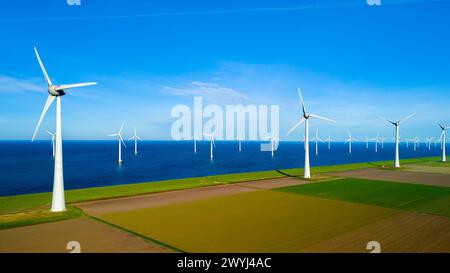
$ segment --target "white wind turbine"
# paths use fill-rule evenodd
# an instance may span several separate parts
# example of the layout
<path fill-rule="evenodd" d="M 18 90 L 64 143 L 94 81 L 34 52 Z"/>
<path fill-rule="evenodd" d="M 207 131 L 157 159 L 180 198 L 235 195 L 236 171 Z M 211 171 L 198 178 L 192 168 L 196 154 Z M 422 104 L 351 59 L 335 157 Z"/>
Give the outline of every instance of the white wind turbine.
<path fill-rule="evenodd" d="M 392 121 L 386 119 L 386 121 L 390 123 L 395 126 L 395 160 L 394 164 L 395 168 L 399 168 L 400 167 L 399 156 L 399 134 L 400 124 L 406 121 L 415 115 L 415 113 L 413 113 L 402 119 L 396 122 Z"/>
<path fill-rule="evenodd" d="M 412 139 L 413 143 L 414 152 L 415 150 L 416 152 L 417 147 L 418 147 L 420 142 L 419 141 L 418 137 L 416 135 L 416 137 Z"/>
<path fill-rule="evenodd" d="M 318 129 L 316 129 L 316 133 L 315 137 L 311 140 L 315 141 L 315 153 L 317 157 L 318 154 L 318 143 L 319 141 L 323 142 L 323 140 L 318 137 Z"/>
<path fill-rule="evenodd" d="M 271 154 L 272 158 L 274 156 L 275 146 L 278 141 L 279 141 L 274 132 L 270 137 L 266 138 L 267 139 L 271 141 Z"/>
<path fill-rule="evenodd" d="M 114 136 L 118 137 L 118 163 L 121 164 L 122 162 L 122 153 L 121 144 L 123 144 L 126 148 L 126 145 L 124 141 L 123 140 L 121 133 L 125 123 L 125 119 L 122 123 L 122 124 L 118 133 L 111 134 L 107 136 Z"/>
<path fill-rule="evenodd" d="M 331 138 L 330 135 L 329 135 L 327 139 L 323 140 L 326 141 L 328 144 L 328 150 L 332 149 L 331 148 L 331 141 L 333 141 L 335 140 Z"/>
<path fill-rule="evenodd" d="M 50 131 L 47 130 L 47 132 L 50 136 L 51 134 L 51 143 L 52 149 L 53 159 L 55 156 L 55 134 L 50 132 Z"/>
<path fill-rule="evenodd" d="M 210 139 L 210 158 L 212 161 L 214 157 L 213 152 L 213 147 L 215 147 L 215 143 L 214 138 L 215 130 L 214 132 L 210 134 L 204 133 L 202 134 L 205 136 L 209 137 Z"/>
<path fill-rule="evenodd" d="M 298 89 L 298 91 L 301 103 L 303 114 L 302 118 L 293 126 L 287 134 L 288 135 L 304 122 L 305 122 L 305 127 L 304 146 L 305 152 L 304 173 L 304 178 L 311 178 L 310 173 L 309 152 L 309 128 L 308 124 L 309 118 L 316 118 L 333 122 L 335 121 L 333 120 L 316 115 L 308 113 L 305 106 L 301 93 L 300 89 Z"/>
<path fill-rule="evenodd" d="M 193 149 L 194 153 L 197 153 L 197 139 L 195 135 L 195 133 L 193 137 L 190 138 L 193 140 Z"/>
<path fill-rule="evenodd" d="M 138 135 L 137 137 L 136 129 L 135 127 L 134 134 L 131 138 L 127 139 L 130 140 L 134 140 L 134 148 L 135 154 L 136 156 L 138 152 L 137 151 L 137 142 L 138 140 L 142 141 L 142 140 Z"/>
<path fill-rule="evenodd" d="M 52 199 L 51 212 L 58 212 L 65 210 L 64 181 L 63 174 L 62 138 L 62 128 L 61 105 L 61 96 L 66 95 L 65 90 L 72 88 L 95 85 L 98 84 L 94 82 L 59 85 L 53 85 L 47 73 L 35 46 L 34 50 L 41 69 L 48 85 L 47 89 L 49 93 L 42 112 L 35 130 L 31 141 L 33 142 L 36 136 L 43 119 L 46 113 L 53 102 L 56 98 L 56 120 L 55 143 L 54 147 L 55 151 L 54 168 L 54 177 Z"/>
<path fill-rule="evenodd" d="M 238 138 L 237 136 L 238 144 L 238 151 L 241 152 L 242 150 L 242 139 L 243 141 L 242 133 L 239 133 Z"/>
<path fill-rule="evenodd" d="M 384 149 L 384 144 L 385 138 L 379 138 L 381 144 L 381 148 Z"/>
<path fill-rule="evenodd" d="M 431 150 L 431 144 L 433 140 L 433 137 L 426 137 L 425 140 L 428 147 L 428 150 Z"/>
<path fill-rule="evenodd" d="M 446 162 L 446 129 L 449 129 L 450 127 L 450 126 L 446 126 L 442 124 L 438 123 L 437 123 L 440 128 L 441 128 L 442 132 L 440 138 L 441 142 L 442 156 L 442 162 Z"/>
<path fill-rule="evenodd" d="M 348 148 L 349 146 L 349 154 L 353 153 L 352 152 L 352 143 L 353 141 L 357 141 L 357 139 L 353 138 L 352 137 L 349 131 L 348 132 L 348 139 L 347 137 L 346 143 L 350 144 L 349 145 Z"/>
<path fill-rule="evenodd" d="M 369 145 L 369 141 L 372 139 L 370 139 L 366 136 L 365 135 L 365 139 L 366 147 L 365 145 L 366 149 L 370 148 L 368 147 Z"/>
<path fill-rule="evenodd" d="M 374 141 L 375 143 L 375 151 L 377 154 L 378 150 L 378 143 L 381 143 L 381 140 L 379 136 L 379 132 L 376 137 L 372 139 L 368 139 L 371 141 Z"/>

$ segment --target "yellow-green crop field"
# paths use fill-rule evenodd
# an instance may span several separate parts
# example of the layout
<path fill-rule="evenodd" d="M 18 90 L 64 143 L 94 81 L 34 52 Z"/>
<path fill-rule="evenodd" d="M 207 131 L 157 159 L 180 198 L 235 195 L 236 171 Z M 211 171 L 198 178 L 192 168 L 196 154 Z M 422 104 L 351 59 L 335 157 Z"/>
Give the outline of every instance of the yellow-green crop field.
<path fill-rule="evenodd" d="M 303 248 L 389 217 L 402 212 L 398 210 L 348 202 L 301 195 L 293 193 L 272 191 L 258 191 L 253 192 L 176 204 L 125 212 L 113 213 L 102 216 L 103 220 L 187 252 L 299 252 Z"/>

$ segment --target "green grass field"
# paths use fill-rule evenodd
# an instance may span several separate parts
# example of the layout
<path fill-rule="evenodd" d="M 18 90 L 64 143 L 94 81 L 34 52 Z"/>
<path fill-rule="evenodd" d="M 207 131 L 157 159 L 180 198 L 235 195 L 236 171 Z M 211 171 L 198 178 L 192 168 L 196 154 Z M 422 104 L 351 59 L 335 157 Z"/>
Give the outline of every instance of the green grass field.
<path fill-rule="evenodd" d="M 72 203 L 128 196 L 167 191 L 207 186 L 221 184 L 236 183 L 255 180 L 285 177 L 286 175 L 297 176 L 302 174 L 303 168 L 282 170 L 282 173 L 275 171 L 268 171 L 211 176 L 163 181 L 131 184 L 115 186 L 98 187 L 75 190 L 66 190 L 66 203 Z M 20 212 L 30 210 L 49 209 L 51 200 L 51 193 L 45 193 L 31 194 L 0 197 L 0 215 L 4 214 Z M 329 166 L 312 167 L 312 175 L 330 172 L 345 171 L 358 169 L 392 165 L 392 161 L 385 161 L 381 162 L 369 162 Z M 438 161 L 438 157 L 430 157 L 428 158 L 406 159 L 401 161 L 402 164 L 408 164 Z M 51 183 L 51 178 L 48 182 Z"/>
<path fill-rule="evenodd" d="M 101 217 L 101 219 L 184 251 L 191 252 L 298 252 L 304 247 L 394 215 L 400 211 L 391 209 L 293 194 L 274 191 L 259 191 L 214 198 L 126 212 L 112 213 Z"/>
<path fill-rule="evenodd" d="M 276 189 L 278 191 L 318 197 L 330 199 L 347 201 L 405 210 L 409 210 L 446 216 L 450 217 L 450 187 L 445 187 L 389 182 L 351 178 L 345 178 L 343 179 L 288 187 Z"/>

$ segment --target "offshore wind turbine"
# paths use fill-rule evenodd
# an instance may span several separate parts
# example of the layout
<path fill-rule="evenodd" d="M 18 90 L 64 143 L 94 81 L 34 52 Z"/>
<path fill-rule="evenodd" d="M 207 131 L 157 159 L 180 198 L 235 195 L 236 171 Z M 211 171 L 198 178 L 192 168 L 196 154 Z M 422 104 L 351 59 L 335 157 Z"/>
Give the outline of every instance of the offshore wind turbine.
<path fill-rule="evenodd" d="M 55 158 L 55 134 L 50 132 L 50 131 L 47 130 L 47 132 L 50 136 L 51 134 L 51 142 L 52 150 L 53 158 Z"/>
<path fill-rule="evenodd" d="M 428 150 L 431 150 L 431 145 L 433 138 L 431 137 L 426 137 L 425 140 L 428 147 Z"/>
<path fill-rule="evenodd" d="M 118 132 L 119 133 L 116 133 L 108 135 L 109 136 L 117 136 L 118 138 L 118 163 L 121 164 L 122 162 L 122 153 L 121 144 L 123 144 L 126 148 L 126 145 L 124 141 L 123 140 L 121 133 L 125 123 L 125 120 L 124 120 Z"/>
<path fill-rule="evenodd" d="M 352 137 L 349 131 L 348 132 L 348 140 L 347 138 L 346 143 L 350 144 L 349 145 L 348 148 L 349 146 L 349 154 L 353 153 L 352 152 L 352 143 L 353 141 L 357 141 L 357 139 L 353 138 Z"/>
<path fill-rule="evenodd" d="M 399 136 L 400 124 L 405 122 L 409 119 L 415 115 L 415 113 L 413 113 L 400 120 L 395 122 L 390 120 L 385 120 L 395 126 L 395 159 L 394 166 L 395 168 L 399 168 L 400 167 L 399 156 Z"/>
<path fill-rule="evenodd" d="M 242 138 L 243 140 L 242 136 L 242 132 L 241 134 L 240 132 L 237 138 L 238 142 L 238 151 L 241 152 L 242 150 Z"/>
<path fill-rule="evenodd" d="M 318 154 L 318 141 L 324 142 L 323 141 L 323 140 L 318 137 L 318 129 L 316 129 L 316 134 L 314 138 L 311 140 L 315 141 L 315 153 L 317 157 Z"/>
<path fill-rule="evenodd" d="M 190 138 L 193 140 L 193 152 L 196 153 L 197 153 L 197 139 L 195 135 L 195 133 L 193 137 Z"/>
<path fill-rule="evenodd" d="M 64 181 L 63 172 L 62 134 L 62 126 L 61 103 L 61 96 L 66 95 L 65 91 L 68 89 L 79 87 L 96 85 L 96 82 L 80 83 L 72 84 L 54 85 L 47 73 L 35 46 L 34 50 L 39 64 L 47 84 L 48 96 L 31 141 L 33 142 L 36 136 L 43 119 L 46 113 L 53 102 L 56 98 L 56 121 L 55 142 L 54 175 L 52 199 L 51 211 L 56 212 L 65 211 Z"/>
<path fill-rule="evenodd" d="M 210 134 L 204 133 L 202 134 L 205 136 L 210 137 L 210 159 L 213 160 L 214 156 L 213 151 L 213 147 L 215 147 L 215 143 L 214 138 L 215 130 L 214 132 Z"/>
<path fill-rule="evenodd" d="M 373 140 L 375 143 L 375 153 L 379 152 L 378 151 L 378 143 L 382 142 L 381 141 L 380 137 L 379 136 L 379 132 L 376 137 L 372 139 L 369 140 Z"/>
<path fill-rule="evenodd" d="M 369 145 L 369 140 L 370 140 L 367 136 L 366 134 L 365 139 L 366 147 L 365 145 L 366 149 L 370 148 L 368 147 Z"/>
<path fill-rule="evenodd" d="M 138 135 L 137 137 L 136 129 L 135 127 L 134 134 L 131 138 L 127 139 L 130 140 L 134 140 L 134 151 L 136 156 L 138 152 L 137 149 L 137 142 L 138 140 L 142 141 L 142 140 Z"/>
<path fill-rule="evenodd" d="M 278 140 L 278 139 L 275 135 L 275 133 L 271 133 L 273 134 L 268 138 L 265 138 L 271 141 L 271 154 L 272 158 L 274 156 L 275 146 L 275 145 Z"/>
<path fill-rule="evenodd" d="M 414 146 L 413 144 L 414 150 L 415 152 L 416 150 L 419 145 L 419 140 L 417 136 L 413 139 L 412 139 Z"/>
<path fill-rule="evenodd" d="M 304 122 L 305 124 L 304 146 L 305 153 L 304 170 L 304 178 L 311 178 L 310 173 L 309 152 L 309 125 L 308 127 L 309 118 L 315 118 L 333 122 L 335 121 L 327 118 L 326 118 L 313 114 L 308 113 L 306 109 L 300 89 L 299 87 L 298 89 L 298 93 L 300 98 L 302 110 L 303 114 L 301 119 L 293 126 L 287 134 L 288 135 Z"/>
<path fill-rule="evenodd" d="M 335 141 L 330 137 L 330 134 L 327 139 L 323 140 L 327 142 L 328 142 L 328 150 L 332 149 L 331 148 L 331 141 Z"/>
<path fill-rule="evenodd" d="M 450 127 L 450 126 L 446 126 L 442 124 L 438 123 L 437 123 L 440 128 L 441 128 L 442 132 L 440 137 L 441 141 L 442 155 L 442 162 L 446 162 L 446 129 L 449 129 Z"/>

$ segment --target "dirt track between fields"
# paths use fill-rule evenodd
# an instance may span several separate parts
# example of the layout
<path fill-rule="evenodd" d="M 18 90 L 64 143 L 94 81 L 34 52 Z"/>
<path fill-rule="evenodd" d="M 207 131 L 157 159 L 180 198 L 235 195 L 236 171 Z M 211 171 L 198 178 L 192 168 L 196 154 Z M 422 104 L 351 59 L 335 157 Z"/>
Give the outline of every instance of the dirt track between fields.
<path fill-rule="evenodd" d="M 147 194 L 136 196 L 86 202 L 75 204 L 75 206 L 80 208 L 90 215 L 98 216 L 113 212 L 126 211 L 159 206 L 201 199 L 235 194 L 254 191 L 307 183 L 312 183 L 305 180 L 301 180 L 292 178 L 280 178 L 278 179 L 273 179 L 245 182 L 232 184 L 211 186 L 189 189 Z"/>
<path fill-rule="evenodd" d="M 328 175 L 340 177 L 345 177 L 367 179 L 400 182 L 429 185 L 442 186 L 450 187 L 450 174 L 436 173 L 427 173 L 415 172 L 399 170 L 386 170 L 371 168 L 367 168 L 369 169 L 364 169 L 330 173 Z"/>
<path fill-rule="evenodd" d="M 35 252 L 42 253 L 68 253 L 66 246 L 69 241 L 76 241 L 80 243 L 81 248 L 81 252 L 100 252 L 104 253 L 113 252 L 155 252 L 159 253 L 166 252 L 173 252 L 172 250 L 115 228 L 102 223 L 87 219 L 75 219 L 41 224 L 8 229 L 4 230 L 0 230 L 0 253 L 4 252 L 13 253 L 21 252 L 31 253 Z"/>
<path fill-rule="evenodd" d="M 402 213 L 344 234 L 305 248 L 300 252 L 370 252 L 366 248 L 368 241 L 378 241 L 381 245 L 381 252 L 419 253 L 438 252 L 450 253 L 450 218 L 438 216 L 415 213 Z"/>

